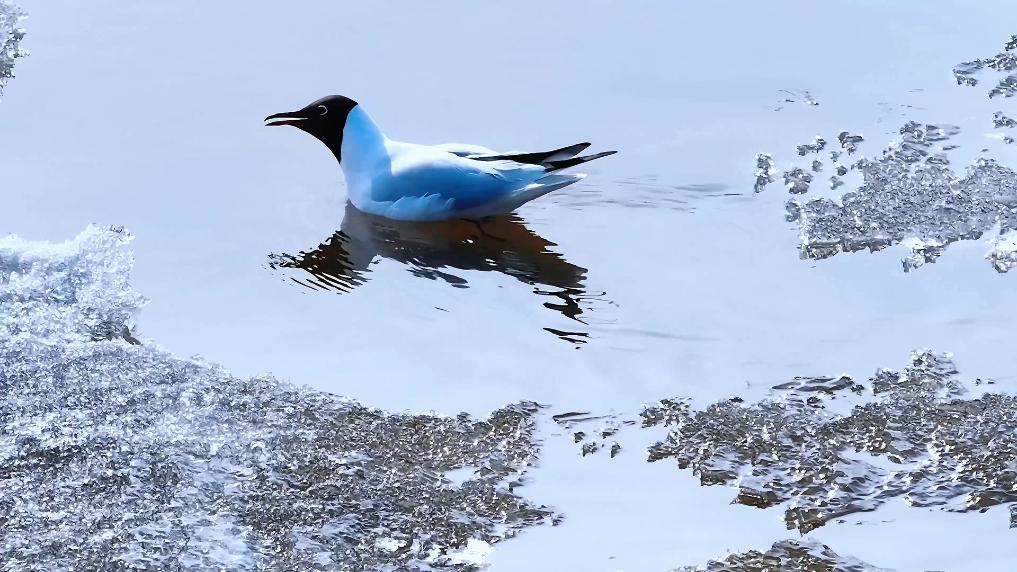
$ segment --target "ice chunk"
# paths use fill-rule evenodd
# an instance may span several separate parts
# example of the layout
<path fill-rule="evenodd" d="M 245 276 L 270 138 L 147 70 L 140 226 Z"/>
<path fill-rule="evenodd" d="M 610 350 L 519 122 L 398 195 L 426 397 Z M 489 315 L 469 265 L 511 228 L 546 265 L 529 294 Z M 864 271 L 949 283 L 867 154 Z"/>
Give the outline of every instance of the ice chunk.
<path fill-rule="evenodd" d="M 765 153 L 761 153 L 756 156 L 757 171 L 756 169 L 756 181 L 753 190 L 757 193 L 764 191 L 765 186 L 773 182 L 775 178 L 776 172 L 775 164 L 772 155 Z"/>
<path fill-rule="evenodd" d="M 801 157 L 811 153 L 820 153 L 826 146 L 826 140 L 819 136 L 816 136 L 811 144 L 796 145 L 796 151 Z"/>
<path fill-rule="evenodd" d="M 989 93 L 990 98 L 1001 96 L 1006 98 L 1014 96 L 1017 92 L 1017 74 L 1012 74 L 1002 79 Z"/>
<path fill-rule="evenodd" d="M 852 134 L 847 131 L 843 131 L 838 134 L 838 140 L 841 146 L 849 155 L 854 153 L 857 149 L 858 144 L 864 141 L 863 135 L 857 134 Z M 837 157 L 831 157 L 836 161 Z"/>
<path fill-rule="evenodd" d="M 978 84 L 978 79 L 974 76 L 985 67 L 981 60 L 973 60 L 975 61 L 963 62 L 956 65 L 953 70 L 954 77 L 958 85 L 975 86 Z"/>
<path fill-rule="evenodd" d="M 807 192 L 812 181 L 812 175 L 808 172 L 801 168 L 796 167 L 782 173 L 785 185 L 790 193 L 795 194 L 803 194 Z"/>
<path fill-rule="evenodd" d="M 788 222 L 794 222 L 798 221 L 801 215 L 801 203 L 793 199 L 789 199 L 785 204 L 785 220 Z"/>
<path fill-rule="evenodd" d="M 993 116 L 993 123 L 996 128 L 1010 128 L 1017 127 L 1017 121 L 1007 116 L 1001 111 L 996 111 Z"/>

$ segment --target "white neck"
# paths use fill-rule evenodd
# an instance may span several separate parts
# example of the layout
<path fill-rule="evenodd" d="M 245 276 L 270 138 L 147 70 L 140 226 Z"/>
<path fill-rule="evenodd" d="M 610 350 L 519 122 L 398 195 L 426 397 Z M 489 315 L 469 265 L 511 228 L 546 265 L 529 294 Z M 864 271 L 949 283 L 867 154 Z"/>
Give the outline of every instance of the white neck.
<path fill-rule="evenodd" d="M 341 166 L 347 179 L 354 178 L 359 174 L 371 171 L 388 159 L 385 145 L 388 140 L 367 113 L 358 105 L 353 108 L 348 115 L 343 131 L 343 137 L 341 149 Z"/>

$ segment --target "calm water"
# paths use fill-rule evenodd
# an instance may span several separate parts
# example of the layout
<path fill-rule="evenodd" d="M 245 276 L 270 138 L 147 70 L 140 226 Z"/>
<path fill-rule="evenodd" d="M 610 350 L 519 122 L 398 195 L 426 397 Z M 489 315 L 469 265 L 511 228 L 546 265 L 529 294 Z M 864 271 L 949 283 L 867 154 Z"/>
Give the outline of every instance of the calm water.
<path fill-rule="evenodd" d="M 966 129 L 961 155 L 990 145 L 991 112 L 1014 106 L 953 85 L 950 69 L 960 61 L 995 53 L 1010 34 L 1017 11 L 1011 2 L 928 2 L 890 7 L 881 2 L 789 3 L 677 2 L 513 3 L 512 9 L 469 3 L 348 2 L 140 3 L 24 0 L 33 55 L 22 60 L 0 106 L 1 231 L 49 241 L 71 237 L 90 222 L 124 225 L 136 235 L 134 285 L 152 301 L 140 318 L 139 333 L 180 355 L 200 354 L 243 376 L 265 372 L 388 409 L 484 412 L 526 398 L 555 409 L 633 412 L 643 403 L 677 395 L 703 405 L 735 394 L 750 399 L 792 376 L 846 372 L 864 376 L 879 367 L 902 367 L 915 347 L 952 351 L 965 374 L 1009 381 L 1017 365 L 1009 344 L 1017 319 L 1012 276 L 999 276 L 984 260 L 981 240 L 954 244 L 938 263 L 903 274 L 900 248 L 815 262 L 799 260 L 797 228 L 783 221 L 785 192 L 778 183 L 754 195 L 754 155 L 763 150 L 784 158 L 819 133 L 863 132 L 877 153 L 908 119 L 957 123 Z M 651 570 L 698 562 L 793 536 L 774 513 L 730 504 L 730 491 L 700 487 L 692 475 L 645 462 L 634 443 L 628 456 L 585 458 L 549 424 L 544 461 L 527 493 L 567 513 L 566 525 L 533 530 L 497 548 L 495 569 Z M 585 140 L 620 154 L 588 165 L 589 180 L 487 224 L 418 225 L 380 221 L 346 208 L 340 170 L 323 146 L 296 130 L 265 130 L 260 119 L 330 93 L 354 96 L 393 138 L 421 142 L 473 142 L 503 149 L 545 149 Z M 901 569 L 994 569 L 1016 555 L 1000 509 L 979 517 L 894 507 L 865 516 L 866 526 L 828 526 L 813 534 L 842 553 Z M 965 544 L 936 542 L 932 536 L 961 532 L 985 539 L 979 568 Z M 819 106 L 787 95 L 807 89 Z M 1000 150 L 1000 161 L 1017 159 L 1012 146 Z"/>

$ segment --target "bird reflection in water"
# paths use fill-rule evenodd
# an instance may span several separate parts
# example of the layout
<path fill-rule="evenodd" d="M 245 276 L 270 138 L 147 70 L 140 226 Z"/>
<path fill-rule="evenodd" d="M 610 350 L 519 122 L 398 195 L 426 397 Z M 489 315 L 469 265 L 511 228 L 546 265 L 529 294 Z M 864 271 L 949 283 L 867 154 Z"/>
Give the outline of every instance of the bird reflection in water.
<path fill-rule="evenodd" d="M 314 249 L 296 254 L 270 254 L 268 263 L 272 269 L 300 269 L 309 274 L 292 280 L 311 289 L 346 293 L 370 280 L 372 263 L 379 257 L 400 262 L 415 276 L 444 282 L 455 288 L 468 288 L 468 280 L 455 274 L 455 270 L 490 271 L 500 272 L 533 287 L 533 293 L 546 299 L 543 305 L 580 324 L 587 324 L 585 313 L 590 310 L 590 302 L 601 299 L 603 293 L 587 293 L 584 283 L 587 270 L 569 262 L 550 248 L 556 245 L 534 233 L 514 214 L 487 219 L 482 222 L 463 220 L 436 222 L 417 222 L 397 221 L 366 214 L 348 204 L 339 230 Z M 546 331 L 577 345 L 586 343 L 589 333 L 545 327 Z"/>

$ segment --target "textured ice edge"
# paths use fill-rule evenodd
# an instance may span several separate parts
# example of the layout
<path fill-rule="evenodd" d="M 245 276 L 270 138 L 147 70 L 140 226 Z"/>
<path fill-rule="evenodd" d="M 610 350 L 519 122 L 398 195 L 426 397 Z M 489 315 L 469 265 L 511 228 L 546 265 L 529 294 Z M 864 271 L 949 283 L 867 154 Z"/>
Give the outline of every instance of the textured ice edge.
<path fill-rule="evenodd" d="M 131 332 L 131 320 L 145 300 L 128 285 L 133 259 L 123 230 L 90 227 L 73 240 L 57 246 L 10 237 L 0 240 L 0 488 L 0 553 L 10 569 L 185 569 L 472 570 L 482 563 L 491 543 L 513 536 L 519 529 L 551 519 L 551 511 L 521 499 L 512 491 L 536 459 L 535 404 L 522 403 L 496 411 L 487 419 L 385 413 L 324 393 L 298 388 L 272 378 L 238 379 L 215 365 L 177 358 L 149 343 L 139 343 Z M 445 478 L 453 469 L 467 478 Z"/>
<path fill-rule="evenodd" d="M 846 375 L 796 379 L 774 387 L 773 396 L 749 405 L 736 398 L 718 402 L 699 412 L 682 400 L 666 400 L 647 407 L 642 414 L 644 426 L 670 425 L 670 434 L 649 449 L 649 460 L 674 459 L 680 468 L 693 470 L 704 485 L 726 484 L 738 490 L 734 501 L 743 505 L 783 510 L 787 527 L 805 533 L 849 515 L 876 510 L 884 504 L 901 498 L 914 507 L 937 507 L 956 512 L 978 512 L 1002 505 L 1009 508 L 1012 527 L 1017 521 L 1017 395 L 983 392 L 991 383 L 981 380 L 963 382 L 949 354 L 922 351 L 913 353 L 910 366 L 901 371 L 881 369 L 865 383 Z"/>
<path fill-rule="evenodd" d="M 18 27 L 18 23 L 26 16 L 16 6 L 6 0 L 0 0 L 0 96 L 7 82 L 13 75 L 13 70 L 16 59 L 28 54 L 18 46 L 24 35 L 24 31 Z"/>
<path fill-rule="evenodd" d="M 894 502 L 958 512 L 982 512 L 998 508 L 1009 511 L 1011 528 L 1017 527 L 1017 395 L 992 391 L 993 380 L 962 379 L 950 355 L 924 350 L 913 352 L 909 365 L 901 370 L 880 369 L 865 382 L 846 375 L 799 377 L 774 386 L 767 397 L 751 404 L 736 395 L 698 410 L 685 398 L 668 399 L 644 406 L 639 420 L 590 413 L 559 415 L 554 419 L 572 434 L 583 456 L 609 453 L 615 457 L 631 426 L 668 428 L 665 436 L 647 449 L 647 461 L 673 460 L 679 469 L 692 471 L 704 486 L 721 485 L 734 488 L 733 503 L 782 511 L 787 528 L 803 534 Z M 777 542 L 768 552 L 753 551 L 708 563 L 706 571 L 774 570 L 871 570 L 871 566 L 838 555 L 827 547 L 806 540 Z"/>
<path fill-rule="evenodd" d="M 1007 235 L 1017 228 L 1017 172 L 989 158 L 981 157 L 960 173 L 951 168 L 950 152 L 958 146 L 953 139 L 961 129 L 951 124 L 931 124 L 909 121 L 900 128 L 901 139 L 890 143 L 880 156 L 849 161 L 865 138 L 843 130 L 836 138 L 841 149 L 825 151 L 828 142 L 818 135 L 813 142 L 796 146 L 797 155 L 812 163 L 790 167 L 779 174 L 792 198 L 786 202 L 786 220 L 799 225 L 802 258 L 822 259 L 849 252 L 882 250 L 899 243 L 912 251 L 901 261 L 905 273 L 937 260 L 949 245 L 960 240 L 976 240 L 998 228 L 986 257 L 999 273 L 1008 272 L 1017 262 L 1013 239 Z M 953 68 L 958 85 L 978 85 L 977 75 L 988 70 L 1009 74 L 989 93 L 989 97 L 1011 98 L 1017 90 L 1017 42 L 1017 34 L 1007 41 L 1001 52 L 992 57 L 965 62 Z M 824 172 L 829 172 L 829 188 L 835 191 L 846 184 L 843 177 L 854 171 L 861 175 L 862 182 L 836 199 L 817 196 L 811 191 Z M 773 156 L 762 152 L 756 156 L 755 192 L 761 192 L 779 177 Z M 1016 142 L 1012 131 L 1017 122 L 999 110 L 991 117 L 991 126 L 1004 130 L 993 135 L 1007 145 Z"/>

